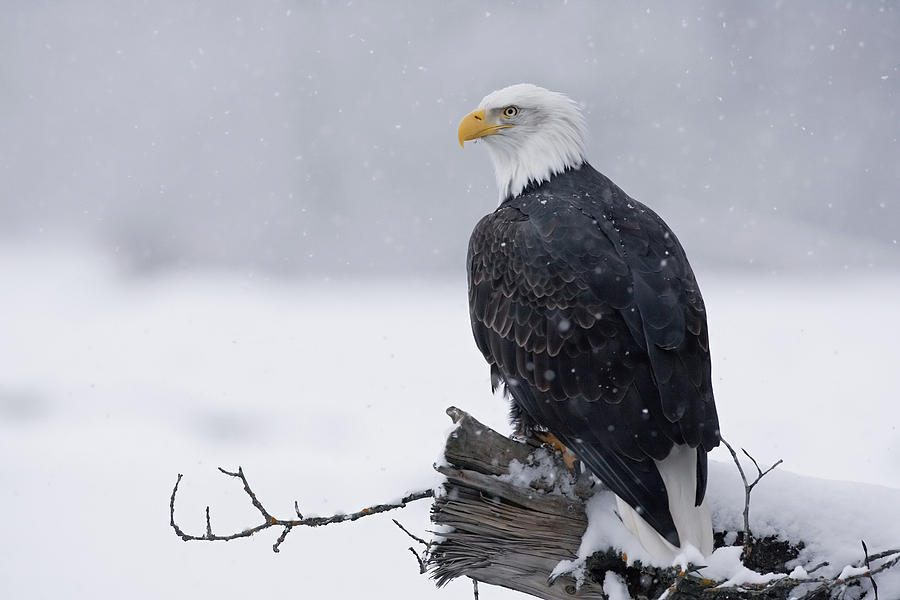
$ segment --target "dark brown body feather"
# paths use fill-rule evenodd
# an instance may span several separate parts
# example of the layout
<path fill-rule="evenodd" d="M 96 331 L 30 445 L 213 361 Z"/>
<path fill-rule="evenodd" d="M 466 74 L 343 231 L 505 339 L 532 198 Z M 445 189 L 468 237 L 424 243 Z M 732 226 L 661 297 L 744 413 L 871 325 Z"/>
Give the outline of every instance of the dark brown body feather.
<path fill-rule="evenodd" d="M 507 200 L 477 224 L 470 240 L 468 262 L 470 312 L 476 343 L 491 366 L 494 383 L 504 383 L 513 400 L 515 414 L 544 427 L 561 439 L 595 474 L 673 544 L 679 544 L 663 483 L 653 459 L 663 460 L 676 443 L 698 448 L 696 501 L 701 503 L 706 489 L 706 453 L 719 443 L 719 430 L 713 397 L 705 308 L 692 271 L 677 238 L 657 214 L 631 198 L 608 179 L 585 163 Z"/>

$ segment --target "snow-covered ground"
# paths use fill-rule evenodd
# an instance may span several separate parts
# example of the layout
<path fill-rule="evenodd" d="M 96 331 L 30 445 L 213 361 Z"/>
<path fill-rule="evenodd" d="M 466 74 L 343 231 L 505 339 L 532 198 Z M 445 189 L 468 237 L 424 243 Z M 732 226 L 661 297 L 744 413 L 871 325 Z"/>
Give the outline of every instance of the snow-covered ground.
<path fill-rule="evenodd" d="M 458 404 L 492 427 L 504 430 L 506 407 L 489 393 L 488 373 L 470 338 L 464 282 L 404 281 L 297 284 L 208 272 L 133 279 L 91 255 L 49 253 L 8 245 L 0 253 L 0 593 L 11 598 L 195 597 L 468 598 L 472 592 L 465 581 L 440 591 L 418 573 L 407 538 L 384 515 L 321 529 L 294 530 L 276 555 L 270 550 L 276 531 L 229 543 L 180 542 L 168 526 L 168 499 L 177 473 L 184 473 L 176 517 L 188 531 L 203 532 L 203 506 L 211 504 L 214 530 L 225 533 L 257 523 L 257 516 L 236 483 L 215 471 L 242 465 L 260 497 L 274 513 L 291 515 L 295 498 L 307 514 L 354 510 L 435 483 L 431 468 L 449 424 L 443 408 Z M 900 488 L 900 352 L 900 280 L 895 272 L 814 281 L 699 273 L 710 315 L 717 401 L 725 437 L 751 451 L 763 465 L 783 457 L 783 470 L 814 476 Z M 393 514 L 415 533 L 428 529 L 427 500 Z M 792 500 L 765 494 L 782 488 L 783 474 L 759 484 L 759 510 Z M 482 588 L 482 598 L 512 598 L 512 592 Z M 859 487 L 860 496 L 871 497 L 876 488 Z M 816 499 L 811 483 L 801 502 Z M 716 451 L 714 460 L 731 461 L 726 452 Z"/>

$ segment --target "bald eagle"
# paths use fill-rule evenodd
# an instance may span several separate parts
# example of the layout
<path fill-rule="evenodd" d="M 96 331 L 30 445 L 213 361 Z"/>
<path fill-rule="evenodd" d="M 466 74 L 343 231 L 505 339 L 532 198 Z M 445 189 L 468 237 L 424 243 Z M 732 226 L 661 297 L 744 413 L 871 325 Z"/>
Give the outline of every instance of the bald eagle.
<path fill-rule="evenodd" d="M 694 275 L 677 237 L 655 212 L 629 196 L 585 160 L 584 121 L 577 105 L 566 96 L 529 84 L 518 84 L 491 93 L 459 123 L 458 142 L 483 139 L 492 160 L 500 193 L 500 206 L 477 223 L 470 240 L 467 260 L 471 324 L 477 345 L 491 367 L 492 385 L 504 387 L 511 400 L 511 417 L 519 433 L 549 432 L 615 494 L 621 520 L 655 559 L 668 563 L 689 544 L 707 556 L 713 547 L 711 520 L 704 499 L 707 481 L 707 453 L 719 444 L 719 428 L 713 393 L 705 306 Z"/>

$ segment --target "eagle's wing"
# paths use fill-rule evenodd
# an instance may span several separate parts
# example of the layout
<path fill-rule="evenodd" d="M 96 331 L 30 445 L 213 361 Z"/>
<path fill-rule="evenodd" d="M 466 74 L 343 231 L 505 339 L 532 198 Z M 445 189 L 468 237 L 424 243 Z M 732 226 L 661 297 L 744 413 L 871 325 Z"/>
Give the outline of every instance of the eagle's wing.
<path fill-rule="evenodd" d="M 679 540 L 669 511 L 665 488 L 653 459 L 663 460 L 675 443 L 698 447 L 696 503 L 701 503 L 706 488 L 706 451 L 718 444 L 718 425 L 712 396 L 705 312 L 695 280 L 678 241 L 658 216 L 638 203 L 617 205 L 609 199 L 583 205 L 556 201 L 509 203 L 481 220 L 473 232 L 469 249 L 469 296 L 472 325 L 477 345 L 516 401 L 532 418 L 555 434 L 620 497 L 637 510 L 658 531 L 677 546 Z"/>

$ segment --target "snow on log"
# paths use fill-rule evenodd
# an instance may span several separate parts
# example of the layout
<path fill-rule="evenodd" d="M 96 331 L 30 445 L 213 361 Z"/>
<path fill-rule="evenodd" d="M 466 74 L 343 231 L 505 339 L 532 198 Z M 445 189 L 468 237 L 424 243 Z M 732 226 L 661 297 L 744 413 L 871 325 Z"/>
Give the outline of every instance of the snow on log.
<path fill-rule="evenodd" d="M 744 542 L 739 487 L 714 504 L 714 525 L 728 529 L 716 533 L 717 550 L 704 565 L 683 565 L 688 568 L 654 566 L 640 562 L 641 550 L 611 530 L 624 530 L 613 518 L 609 491 L 592 488 L 592 478 L 583 474 L 577 479 L 564 465 L 558 454 L 529 440 L 518 441 L 495 432 L 461 410 L 452 407 L 446 411 L 457 425 L 447 438 L 443 463 L 434 467 L 447 478 L 443 493 L 435 497 L 431 515 L 437 534 L 428 551 L 424 567 L 440 586 L 462 575 L 484 583 L 502 586 L 544 599 L 597 598 L 732 600 L 753 599 L 785 600 L 789 598 L 825 600 L 850 591 L 853 598 L 877 598 L 875 575 L 881 574 L 892 591 L 900 590 L 898 572 L 884 573 L 900 561 L 900 549 L 870 555 L 866 547 L 853 540 L 857 561 L 846 565 L 824 561 L 814 564 L 823 554 L 837 556 L 839 561 L 850 560 L 845 538 L 823 542 L 822 527 L 810 532 L 810 548 L 767 515 L 766 522 L 746 546 Z M 802 520 L 782 498 L 781 516 L 794 522 Z M 790 493 L 800 476 L 787 475 L 795 480 L 775 486 L 778 494 Z M 721 463 L 713 469 L 731 486 L 735 479 L 723 473 Z M 880 544 L 891 538 L 894 532 L 880 528 Z M 861 527 L 859 535 L 876 535 L 876 529 Z M 590 522 L 592 528 L 607 531 L 585 535 Z M 773 502 L 764 498 L 764 508 Z M 554 580 L 551 573 L 562 573 Z"/>
<path fill-rule="evenodd" d="M 447 412 L 458 426 L 448 437 L 444 455 L 448 464 L 436 468 L 447 477 L 445 493 L 435 501 L 431 515 L 442 539 L 430 552 L 429 564 L 433 576 L 440 585 L 460 576 L 467 576 L 482 582 L 521 591 L 542 598 L 604 598 L 601 585 L 587 581 L 576 591 L 576 580 L 570 576 L 563 577 L 552 586 L 548 584 L 548 576 L 562 559 L 575 559 L 587 522 L 584 501 L 576 496 L 552 492 L 560 479 L 574 489 L 569 472 L 558 461 L 551 472 L 545 461 L 542 467 L 551 476 L 535 479 L 533 487 L 516 480 L 516 470 L 522 471 L 534 462 L 534 455 L 537 450 L 546 458 L 553 457 L 547 450 L 510 439 L 488 428 L 463 411 L 451 407 Z"/>

